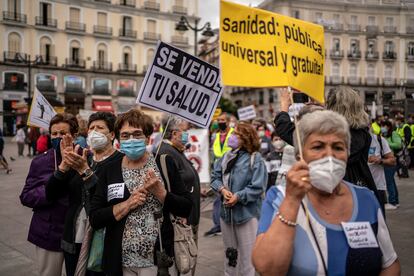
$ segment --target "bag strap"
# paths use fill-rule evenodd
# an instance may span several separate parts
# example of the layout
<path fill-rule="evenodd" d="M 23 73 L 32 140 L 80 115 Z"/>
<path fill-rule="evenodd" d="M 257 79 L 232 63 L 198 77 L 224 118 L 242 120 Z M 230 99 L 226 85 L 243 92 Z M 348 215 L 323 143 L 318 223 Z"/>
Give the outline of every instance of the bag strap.
<path fill-rule="evenodd" d="M 382 139 L 380 135 L 377 135 L 377 139 L 380 145 L 380 153 L 382 159 L 384 156 L 383 148 Z"/>
<path fill-rule="evenodd" d="M 165 178 L 165 179 L 167 186 L 167 191 L 170 192 L 171 192 L 170 183 L 168 175 L 168 173 L 166 161 L 166 154 L 164 154 L 160 156 L 160 159 L 161 169 Z"/>

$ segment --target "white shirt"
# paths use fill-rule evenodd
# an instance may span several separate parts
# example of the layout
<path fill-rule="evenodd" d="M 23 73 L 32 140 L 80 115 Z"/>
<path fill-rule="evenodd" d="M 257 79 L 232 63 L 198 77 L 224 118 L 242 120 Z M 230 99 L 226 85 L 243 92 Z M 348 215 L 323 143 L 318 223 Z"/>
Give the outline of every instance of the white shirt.
<path fill-rule="evenodd" d="M 377 164 L 368 163 L 369 167 L 375 183 L 378 190 L 386 190 L 386 181 L 385 176 L 384 169 L 383 165 Z M 377 136 L 371 133 L 370 132 L 372 139 L 369 152 L 369 156 L 374 156 L 381 157 L 381 147 Z M 381 137 L 383 151 L 382 154 L 383 156 L 391 152 L 391 150 L 385 138 Z"/>

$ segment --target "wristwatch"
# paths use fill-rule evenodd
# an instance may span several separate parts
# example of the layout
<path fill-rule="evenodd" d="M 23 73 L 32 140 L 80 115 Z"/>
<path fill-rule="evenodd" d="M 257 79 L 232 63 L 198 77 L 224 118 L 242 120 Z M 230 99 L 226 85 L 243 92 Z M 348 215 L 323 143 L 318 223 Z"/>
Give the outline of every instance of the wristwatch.
<path fill-rule="evenodd" d="M 84 172 L 79 176 L 82 178 L 86 178 L 92 175 L 93 173 L 93 171 L 89 168 L 85 169 Z"/>

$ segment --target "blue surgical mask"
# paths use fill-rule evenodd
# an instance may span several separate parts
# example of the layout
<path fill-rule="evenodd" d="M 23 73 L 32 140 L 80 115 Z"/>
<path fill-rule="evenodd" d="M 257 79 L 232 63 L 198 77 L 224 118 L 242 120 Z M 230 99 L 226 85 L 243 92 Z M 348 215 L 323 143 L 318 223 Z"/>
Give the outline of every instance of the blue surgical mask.
<path fill-rule="evenodd" d="M 62 139 L 61 137 L 56 137 L 58 138 L 52 138 L 51 140 L 52 148 L 55 149 L 56 152 L 60 153 L 60 143 Z"/>
<path fill-rule="evenodd" d="M 120 151 L 125 154 L 128 158 L 132 160 L 136 160 L 140 158 L 145 154 L 146 150 L 146 146 L 145 139 L 129 139 L 120 142 Z"/>
<path fill-rule="evenodd" d="M 181 141 L 183 145 L 186 145 L 188 143 L 189 139 L 189 134 L 186 132 L 182 132 Z"/>

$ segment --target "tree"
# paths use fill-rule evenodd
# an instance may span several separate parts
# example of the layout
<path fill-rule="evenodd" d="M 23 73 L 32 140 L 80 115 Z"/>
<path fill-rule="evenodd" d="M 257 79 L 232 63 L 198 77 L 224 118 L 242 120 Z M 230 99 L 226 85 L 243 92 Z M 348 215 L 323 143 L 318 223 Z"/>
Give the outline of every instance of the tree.
<path fill-rule="evenodd" d="M 219 102 L 219 107 L 221 108 L 223 112 L 229 113 L 235 115 L 237 114 L 237 108 L 232 101 L 227 98 L 223 97 L 222 96 Z"/>

